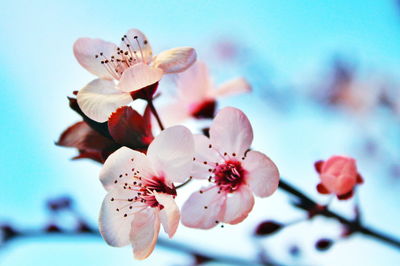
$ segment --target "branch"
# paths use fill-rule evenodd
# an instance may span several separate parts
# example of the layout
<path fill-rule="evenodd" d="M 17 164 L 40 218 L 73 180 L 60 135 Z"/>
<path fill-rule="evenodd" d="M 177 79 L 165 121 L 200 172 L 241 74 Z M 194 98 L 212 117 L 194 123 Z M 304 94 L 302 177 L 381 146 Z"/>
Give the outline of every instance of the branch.
<path fill-rule="evenodd" d="M 357 219 L 353 220 L 350 220 L 337 213 L 330 210 L 326 207 L 322 206 L 316 202 L 299 190 L 282 179 L 280 181 L 279 188 L 292 195 L 299 199 L 300 201 L 297 206 L 298 207 L 308 211 L 312 211 L 313 215 L 318 215 L 338 220 L 341 223 L 347 226 L 351 233 L 355 233 L 357 232 L 371 237 L 377 240 L 381 241 L 400 249 L 400 240 L 397 239 L 387 234 L 361 224 Z"/>
<path fill-rule="evenodd" d="M 157 246 L 173 251 L 193 256 L 196 260 L 195 265 L 197 265 L 206 262 L 219 262 L 231 265 L 278 265 L 271 262 L 262 262 L 255 260 L 249 260 L 234 256 L 231 256 L 213 253 L 209 253 L 200 250 L 196 247 L 191 246 L 186 243 L 174 241 L 159 237 Z M 100 234 L 97 229 L 88 226 L 84 226 L 84 230 L 78 231 L 68 231 L 62 230 L 56 227 L 52 227 L 52 230 L 31 230 L 17 231 L 8 225 L 6 229 L 3 225 L 3 235 L 4 233 L 3 241 L 0 246 L 1 248 L 5 244 L 13 240 L 20 238 L 37 238 L 66 237 L 73 238 L 75 237 L 80 238 L 85 237 L 97 239 L 102 239 Z"/>

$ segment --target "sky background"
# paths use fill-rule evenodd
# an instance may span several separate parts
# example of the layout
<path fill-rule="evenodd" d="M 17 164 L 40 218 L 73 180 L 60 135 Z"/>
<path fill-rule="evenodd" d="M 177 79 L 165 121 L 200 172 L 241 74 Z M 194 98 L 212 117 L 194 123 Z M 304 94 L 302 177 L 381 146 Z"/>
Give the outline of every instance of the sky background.
<path fill-rule="evenodd" d="M 2 1 L 0 11 L 0 78 L 1 82 L 0 113 L 1 124 L 0 139 L 0 188 L 0 220 L 27 227 L 37 227 L 45 222 L 48 215 L 44 209 L 46 199 L 59 195 L 73 195 L 81 214 L 95 224 L 102 199 L 105 193 L 98 179 L 99 165 L 88 161 L 69 161 L 76 151 L 55 146 L 55 142 L 66 127 L 80 119 L 68 106 L 66 97 L 95 78 L 77 63 L 72 52 L 73 42 L 80 37 L 96 37 L 115 42 L 130 28 L 139 28 L 147 35 L 155 53 L 178 46 L 193 46 L 198 52 L 199 58 L 208 64 L 216 83 L 238 76 L 245 76 L 253 85 L 254 93 L 222 100 L 220 106 L 234 106 L 242 109 L 249 117 L 255 132 L 254 148 L 265 153 L 274 160 L 285 178 L 322 202 L 328 200 L 313 191 L 318 179 L 312 167 L 313 161 L 326 158 L 333 154 L 347 154 L 359 158 L 359 168 L 366 182 L 360 189 L 359 198 L 366 223 L 399 236 L 400 200 L 400 180 L 390 176 L 381 161 L 399 162 L 399 119 L 380 111 L 366 116 L 352 115 L 346 112 L 327 110 L 310 100 L 307 93 L 316 80 L 322 80 L 333 56 L 340 54 L 359 65 L 361 76 L 368 76 L 369 71 L 377 71 L 399 81 L 400 69 L 400 10 L 395 0 L 257 1 L 86 1 L 72 0 L 46 1 Z M 400 254 L 397 250 L 359 235 L 341 242 L 325 253 L 314 252 L 313 243 L 322 236 L 334 237 L 338 235 L 338 224 L 321 218 L 291 227 L 276 236 L 256 242 L 250 235 L 257 223 L 265 219 L 274 218 L 281 221 L 290 221 L 304 215 L 291 207 L 285 194 L 279 191 L 270 198 L 256 201 L 255 209 L 246 221 L 239 225 L 205 231 L 189 229 L 180 226 L 176 235 L 177 240 L 189 242 L 200 249 L 231 253 L 246 258 L 254 258 L 256 245 L 262 244 L 275 259 L 289 264 L 344 265 L 358 264 L 367 265 L 394 265 L 400 261 Z M 101 240 L 78 240 L 48 239 L 17 241 L 0 250 L 0 265 L 116 265 L 185 265 L 190 258 L 157 248 L 151 257 L 143 262 L 133 261 L 130 248 L 111 248 Z M 218 54 L 223 43 L 234 43 L 242 53 L 233 60 L 221 60 Z M 377 158 L 360 148 L 365 138 L 372 139 L 382 147 Z M 302 248 L 302 257 L 294 262 L 287 254 L 287 248 L 294 243 Z M 350 215 L 351 202 L 341 203 L 333 202 L 333 208 Z M 264 96 L 273 90 L 281 97 L 279 102 Z M 181 203 L 197 183 L 182 192 Z M 194 130 L 199 127 L 188 123 Z"/>

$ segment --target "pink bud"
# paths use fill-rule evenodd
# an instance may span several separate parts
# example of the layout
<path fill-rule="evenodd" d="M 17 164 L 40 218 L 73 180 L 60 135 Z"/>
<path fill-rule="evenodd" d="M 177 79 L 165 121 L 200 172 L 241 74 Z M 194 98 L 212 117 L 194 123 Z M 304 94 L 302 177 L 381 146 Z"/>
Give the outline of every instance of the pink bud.
<path fill-rule="evenodd" d="M 354 188 L 357 184 L 360 176 L 357 171 L 356 163 L 354 159 L 349 157 L 341 156 L 333 156 L 322 163 L 318 163 L 318 168 L 320 176 L 321 184 L 318 185 L 318 191 L 323 194 L 327 194 L 328 193 L 337 195 L 340 199 L 346 199 L 352 196 L 352 192 Z"/>

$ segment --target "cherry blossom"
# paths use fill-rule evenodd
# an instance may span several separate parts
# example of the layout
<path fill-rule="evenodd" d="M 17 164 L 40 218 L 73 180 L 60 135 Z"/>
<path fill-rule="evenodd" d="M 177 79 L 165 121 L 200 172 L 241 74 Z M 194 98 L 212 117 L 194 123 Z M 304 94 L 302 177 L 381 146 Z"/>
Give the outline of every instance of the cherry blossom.
<path fill-rule="evenodd" d="M 217 114 L 210 128 L 210 138 L 200 135 L 194 135 L 195 143 L 194 169 L 191 177 L 201 179 L 207 179 L 211 184 L 192 194 L 182 207 L 182 223 L 189 227 L 205 229 L 211 228 L 220 222 L 232 224 L 237 224 L 244 220 L 252 209 L 254 204 L 254 195 L 261 197 L 267 197 L 276 191 L 279 181 L 279 173 L 275 164 L 263 153 L 256 151 L 249 151 L 253 138 L 253 131 L 250 123 L 245 114 L 236 108 L 226 107 Z"/>
<path fill-rule="evenodd" d="M 147 155 L 123 146 L 108 157 L 100 173 L 100 179 L 103 185 L 108 192 L 102 204 L 99 221 L 101 235 L 109 245 L 118 247 L 132 244 L 135 259 L 144 259 L 150 255 L 156 243 L 161 224 L 170 238 L 174 235 L 180 220 L 180 212 L 175 202 L 176 190 L 173 182 L 183 182 L 190 174 L 194 149 L 194 141 L 191 132 L 183 126 L 175 126 L 162 131 L 149 146 Z"/>
<path fill-rule="evenodd" d="M 176 101 L 165 107 L 162 111 L 164 121 L 169 125 L 177 124 L 191 117 L 196 119 L 205 118 L 213 118 L 214 116 L 218 98 L 233 95 L 239 93 L 250 92 L 251 88 L 247 81 L 243 78 L 235 78 L 224 83 L 217 87 L 214 85 L 208 71 L 206 64 L 200 61 L 198 61 L 186 71 L 178 75 L 177 82 L 177 97 Z"/>
<path fill-rule="evenodd" d="M 98 39 L 86 38 L 81 38 L 76 41 L 73 48 L 75 56 L 79 63 L 90 72 L 98 77 L 80 90 L 77 97 L 79 106 L 86 115 L 97 122 L 103 122 L 107 121 L 109 115 L 116 109 L 131 102 L 134 98 L 151 97 L 158 86 L 149 86 L 156 83 L 162 78 L 163 74 L 182 72 L 192 65 L 196 59 L 196 53 L 194 49 L 189 47 L 183 47 L 166 50 L 153 58 L 152 49 L 146 36 L 140 31 L 136 29 L 131 29 L 122 37 L 120 45 Z M 139 91 L 143 91 L 144 95 L 138 95 Z M 141 89 L 148 87 L 145 92 Z"/>
<path fill-rule="evenodd" d="M 317 190 L 322 194 L 332 194 L 336 195 L 340 199 L 347 199 L 353 196 L 355 186 L 364 182 L 360 174 L 358 173 L 355 159 L 349 157 L 343 156 L 332 156 L 326 161 L 317 161 L 315 164 L 316 171 L 318 172 L 320 177 L 321 183 L 317 185 Z"/>

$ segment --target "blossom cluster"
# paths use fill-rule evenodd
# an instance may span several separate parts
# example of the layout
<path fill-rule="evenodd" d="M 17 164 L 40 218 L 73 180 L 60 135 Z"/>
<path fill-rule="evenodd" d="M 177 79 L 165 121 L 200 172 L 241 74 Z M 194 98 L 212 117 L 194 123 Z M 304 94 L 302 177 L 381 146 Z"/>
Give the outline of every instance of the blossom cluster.
<path fill-rule="evenodd" d="M 152 49 L 146 36 L 138 29 L 132 29 L 122 36 L 119 46 L 99 39 L 81 38 L 75 42 L 73 49 L 77 62 L 97 77 L 76 93 L 76 98 L 70 98 L 70 107 L 82 116 L 83 120 L 69 127 L 60 137 L 58 145 L 78 148 L 79 152 L 78 158 L 89 158 L 103 164 L 99 178 L 107 192 L 100 211 L 99 226 L 103 238 L 109 245 L 118 247 L 131 244 L 136 259 L 144 259 L 150 255 L 156 243 L 161 225 L 170 238 L 174 235 L 180 223 L 190 228 L 209 229 L 221 223 L 238 224 L 246 218 L 254 207 L 254 196 L 264 198 L 272 195 L 278 189 L 280 176 L 277 166 L 266 154 L 252 149 L 253 131 L 250 121 L 242 111 L 233 107 L 225 107 L 217 112 L 217 98 L 251 91 L 251 85 L 243 78 L 236 78 L 217 86 L 213 85 L 205 63 L 198 61 L 195 49 L 190 47 L 174 48 L 153 56 Z M 321 182 L 317 187 L 320 193 L 337 195 L 341 200 L 351 197 L 355 186 L 362 181 L 353 159 L 342 156 L 335 156 L 324 162 L 317 162 L 315 166 L 320 176 Z M 158 113 L 153 102 L 158 85 L 164 74 L 176 74 L 176 99 L 169 105 L 162 107 Z M 202 180 L 203 186 L 193 193 L 180 208 L 174 201 L 179 196 L 178 189 L 193 179 Z M 179 124 L 188 119 L 212 119 L 210 126 L 203 134 L 197 134 Z M 129 104 L 138 99 L 144 100 L 147 105 L 142 115 Z M 157 121 L 161 132 L 154 137 L 153 121 Z"/>

